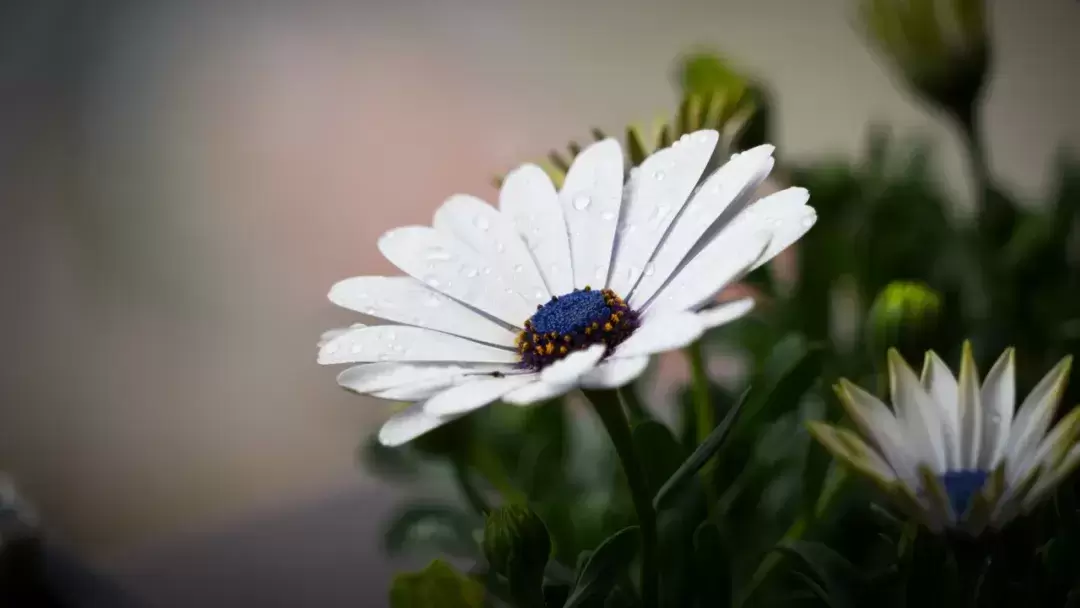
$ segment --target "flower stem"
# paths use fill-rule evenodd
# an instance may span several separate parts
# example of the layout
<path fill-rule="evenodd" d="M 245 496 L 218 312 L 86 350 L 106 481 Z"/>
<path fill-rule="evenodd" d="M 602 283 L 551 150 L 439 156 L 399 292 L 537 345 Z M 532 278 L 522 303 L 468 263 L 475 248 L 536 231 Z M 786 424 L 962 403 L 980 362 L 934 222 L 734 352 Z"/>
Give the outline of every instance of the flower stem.
<path fill-rule="evenodd" d="M 452 465 L 454 477 L 459 489 L 471 507 L 480 515 L 486 515 L 490 511 L 490 507 L 484 497 L 475 486 L 470 478 L 468 467 L 462 458 L 452 458 Z"/>
<path fill-rule="evenodd" d="M 585 394 L 593 406 L 611 439 L 622 465 L 637 515 L 642 539 L 641 594 L 644 608 L 657 608 L 659 604 L 659 575 L 657 565 L 657 539 L 656 516 L 652 503 L 652 498 L 637 451 L 634 445 L 629 424 L 616 392 L 612 390 L 584 390 Z"/>
<path fill-rule="evenodd" d="M 688 346 L 686 350 L 690 363 L 692 378 L 691 388 L 696 420 L 696 437 L 699 445 L 705 440 L 716 426 L 716 413 L 710 398 L 710 388 L 701 343 L 697 341 Z M 715 511 L 716 499 L 715 489 L 712 483 L 713 473 L 715 460 L 711 459 L 701 469 L 699 474 L 705 495 L 709 516 L 712 517 Z"/>
<path fill-rule="evenodd" d="M 631 387 L 631 384 L 627 386 L 617 389 L 620 397 L 628 413 L 632 423 L 638 423 L 650 419 L 649 415 L 642 403 L 640 399 Z"/>

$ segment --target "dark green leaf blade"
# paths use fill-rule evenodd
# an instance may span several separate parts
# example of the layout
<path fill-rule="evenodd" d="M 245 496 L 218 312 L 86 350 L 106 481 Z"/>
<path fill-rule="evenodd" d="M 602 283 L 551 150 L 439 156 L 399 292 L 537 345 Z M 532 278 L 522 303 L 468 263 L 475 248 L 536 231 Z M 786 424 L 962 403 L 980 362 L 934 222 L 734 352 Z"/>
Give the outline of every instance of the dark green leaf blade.
<path fill-rule="evenodd" d="M 602 593 L 606 596 L 615 584 L 619 576 L 631 562 L 638 551 L 640 543 L 638 526 L 630 526 L 619 531 L 607 539 L 590 554 L 582 567 L 573 591 L 565 603 L 563 608 L 574 608 L 582 605 L 596 594 Z"/>
<path fill-rule="evenodd" d="M 664 484 L 654 498 L 654 504 L 657 508 L 661 508 L 678 488 L 701 469 L 705 464 L 722 446 L 730 430 L 747 400 L 750 390 L 748 388 L 723 419 L 690 456 Z"/>

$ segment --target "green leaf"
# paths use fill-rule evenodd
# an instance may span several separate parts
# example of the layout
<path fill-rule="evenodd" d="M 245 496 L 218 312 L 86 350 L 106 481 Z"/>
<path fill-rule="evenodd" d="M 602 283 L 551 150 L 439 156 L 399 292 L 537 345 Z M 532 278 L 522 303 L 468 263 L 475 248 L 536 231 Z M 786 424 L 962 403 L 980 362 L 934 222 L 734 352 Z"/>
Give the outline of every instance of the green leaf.
<path fill-rule="evenodd" d="M 634 443 L 639 453 L 649 455 L 642 463 L 647 482 L 651 492 L 655 495 L 663 485 L 675 472 L 683 461 L 683 455 L 682 448 L 676 440 L 669 429 L 662 423 L 650 420 L 637 424 L 633 429 L 632 433 Z"/>
<path fill-rule="evenodd" d="M 852 563 L 824 544 L 817 542 L 794 540 L 778 546 L 776 550 L 793 559 L 805 568 L 820 585 L 824 596 L 815 591 L 830 606 L 834 608 L 856 607 L 861 585 L 860 573 Z"/>
<path fill-rule="evenodd" d="M 484 607 L 485 591 L 481 584 L 462 575 L 451 566 L 440 560 L 435 560 L 426 568 L 420 572 L 395 575 L 390 592 L 390 608 L 480 608 Z"/>
<path fill-rule="evenodd" d="M 476 557 L 480 555 L 479 547 L 473 536 L 474 530 L 480 529 L 479 523 L 460 509 L 446 505 L 428 503 L 409 505 L 398 512 L 390 522 L 384 534 L 384 548 L 388 555 L 396 555 L 426 551 L 464 557 Z"/>
<path fill-rule="evenodd" d="M 630 526 L 619 531 L 607 539 L 589 556 L 582 568 L 573 591 L 563 607 L 572 608 L 583 605 L 586 601 L 598 594 L 605 598 L 615 585 L 620 575 L 624 573 L 638 551 L 640 542 L 638 526 Z"/>
<path fill-rule="evenodd" d="M 810 346 L 798 346 L 801 352 L 782 374 L 769 392 L 760 398 L 752 400 L 747 406 L 745 415 L 738 422 L 734 431 L 734 435 L 740 435 L 747 430 L 767 421 L 773 421 L 788 413 L 796 410 L 804 394 L 812 388 L 821 375 L 824 359 L 824 350 L 819 344 Z M 770 363 L 776 362 L 778 352 L 770 358 Z"/>
<path fill-rule="evenodd" d="M 714 523 L 706 521 L 694 532 L 694 564 L 697 570 L 699 606 L 729 606 L 732 600 L 731 559 L 719 529 Z"/>
<path fill-rule="evenodd" d="M 748 388 L 723 419 L 690 456 L 663 485 L 654 498 L 654 504 L 657 508 L 661 508 L 678 488 L 690 478 L 695 475 L 722 446 L 745 403 L 750 390 Z"/>

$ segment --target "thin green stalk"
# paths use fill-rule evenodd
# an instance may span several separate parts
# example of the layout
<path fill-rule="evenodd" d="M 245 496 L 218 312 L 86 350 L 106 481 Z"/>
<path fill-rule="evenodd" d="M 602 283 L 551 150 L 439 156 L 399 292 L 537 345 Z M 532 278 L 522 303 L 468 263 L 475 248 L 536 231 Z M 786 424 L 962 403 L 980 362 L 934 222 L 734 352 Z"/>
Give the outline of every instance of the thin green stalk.
<path fill-rule="evenodd" d="M 513 483 L 495 453 L 483 442 L 475 441 L 471 451 L 471 464 L 480 475 L 493 487 L 498 491 L 505 501 L 526 504 L 526 497 Z"/>
<path fill-rule="evenodd" d="M 619 395 L 623 402 L 630 417 L 631 422 L 636 424 L 651 418 L 638 396 L 630 384 L 618 389 Z"/>
<path fill-rule="evenodd" d="M 747 586 L 735 603 L 736 607 L 743 607 L 746 603 L 782 560 L 780 553 L 776 551 L 771 551 L 765 555 Z M 779 544 L 801 539 L 808 526 L 806 517 L 799 517 L 785 533 Z"/>
<path fill-rule="evenodd" d="M 459 489 L 469 504 L 478 514 L 486 516 L 490 510 L 490 506 L 473 483 L 469 475 L 469 471 L 465 462 L 460 458 L 452 458 L 452 466 L 454 477 Z"/>
<path fill-rule="evenodd" d="M 657 538 L 656 515 L 642 465 L 633 441 L 628 420 L 615 390 L 585 390 L 585 394 L 599 417 L 611 439 L 623 468 L 637 515 L 642 541 L 641 580 L 641 595 L 643 608 L 659 608 L 659 575 L 657 557 Z"/>
<path fill-rule="evenodd" d="M 716 411 L 711 401 L 709 382 L 700 340 L 689 345 L 686 350 L 690 363 L 692 378 L 692 395 L 696 419 L 696 428 L 697 444 L 701 444 L 709 435 L 716 426 Z M 706 499 L 707 508 L 710 518 L 714 515 L 716 503 L 716 492 L 712 482 L 715 463 L 715 459 L 710 459 L 701 469 L 699 473 Z"/>

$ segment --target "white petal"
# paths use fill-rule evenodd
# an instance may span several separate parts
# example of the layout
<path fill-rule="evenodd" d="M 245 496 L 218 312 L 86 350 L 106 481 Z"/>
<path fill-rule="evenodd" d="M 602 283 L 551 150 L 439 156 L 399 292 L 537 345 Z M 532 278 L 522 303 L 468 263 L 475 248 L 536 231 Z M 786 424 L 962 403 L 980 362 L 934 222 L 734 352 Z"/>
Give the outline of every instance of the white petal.
<path fill-rule="evenodd" d="M 889 350 L 888 357 L 891 396 L 897 419 L 907 430 L 907 436 L 918 445 L 918 464 L 925 464 L 936 474 L 941 474 L 945 469 L 944 444 L 938 414 L 932 400 L 922 387 L 914 373 L 895 350 Z"/>
<path fill-rule="evenodd" d="M 980 395 L 980 399 L 983 411 L 982 430 L 982 440 L 977 468 L 985 471 L 994 470 L 1004 452 L 1009 433 L 1015 405 L 1015 386 L 1014 353 L 1013 349 L 1007 349 L 1001 356 L 984 379 Z"/>
<path fill-rule="evenodd" d="M 428 287 L 411 277 L 384 277 L 370 276 L 345 279 L 332 286 L 328 296 L 331 302 L 339 306 L 365 314 L 395 322 L 437 330 L 456 335 L 502 346 L 513 346 L 516 335 L 513 331 L 470 308 Z"/>
<path fill-rule="evenodd" d="M 960 419 L 960 453 L 961 457 L 960 468 L 967 470 L 973 469 L 979 461 L 982 437 L 982 407 L 978 383 L 978 376 L 971 347 L 969 343 L 964 344 L 958 383 L 958 407 Z"/>
<path fill-rule="evenodd" d="M 321 334 L 316 347 L 320 349 L 325 345 L 339 336 L 347 332 L 351 329 L 355 329 L 367 326 L 366 325 L 358 323 L 346 328 L 337 328 L 325 331 Z"/>
<path fill-rule="evenodd" d="M 937 405 L 938 415 L 942 425 L 942 433 L 945 448 L 946 466 L 947 470 L 956 470 L 961 468 L 960 431 L 960 424 L 958 404 L 958 388 L 956 379 L 949 368 L 936 353 L 929 351 L 925 357 L 921 378 L 921 384 Z"/>
<path fill-rule="evenodd" d="M 319 364 L 360 363 L 383 361 L 447 362 L 499 363 L 517 363 L 518 357 L 514 350 L 491 346 L 427 329 L 403 326 L 387 325 L 367 327 L 351 330 L 329 342 L 320 349 L 318 359 Z"/>
<path fill-rule="evenodd" d="M 804 188 L 789 188 L 765 198 L 747 208 L 743 215 L 749 214 L 755 222 L 765 225 L 771 232 L 771 238 L 767 249 L 751 269 L 752 270 L 768 262 L 803 236 L 816 222 L 817 217 L 815 209 L 804 204 L 809 200 L 809 194 Z"/>
<path fill-rule="evenodd" d="M 583 289 L 586 285 L 605 287 L 611 260 L 613 243 L 621 204 L 623 187 L 623 161 L 622 152 L 617 141 L 610 138 L 589 146 L 576 157 L 565 178 L 560 195 L 560 199 L 569 235 L 575 286 Z"/>
<path fill-rule="evenodd" d="M 585 388 L 596 389 L 610 389 L 619 388 L 632 382 L 642 374 L 647 367 L 649 360 L 648 356 L 607 359 L 581 378 L 580 385 Z"/>
<path fill-rule="evenodd" d="M 606 348 L 605 344 L 595 344 L 584 350 L 576 351 L 557 361 L 542 370 L 541 379 L 547 383 L 557 385 L 567 385 L 575 383 L 580 377 L 593 369 L 603 356 Z"/>
<path fill-rule="evenodd" d="M 1080 421 L 1080 409 L 1074 409 L 1055 425 L 1053 429 L 1042 439 L 1034 449 L 1030 449 L 1023 453 L 1020 459 L 1007 463 L 1007 482 L 1014 484 L 1027 475 L 1030 470 L 1037 466 L 1041 466 L 1044 473 L 1053 470 L 1064 455 L 1075 442 L 1078 429 L 1077 426 Z"/>
<path fill-rule="evenodd" d="M 908 451 L 904 433 L 900 423 L 883 403 L 872 395 L 854 384 L 842 379 L 839 386 L 838 394 L 846 411 L 864 436 L 871 439 L 877 448 L 900 478 L 910 485 L 917 482 L 918 477 L 912 456 Z"/>
<path fill-rule="evenodd" d="M 425 413 L 421 405 L 414 405 L 405 410 L 394 415 L 381 427 L 378 436 L 379 442 L 388 447 L 395 447 L 403 444 L 456 419 L 459 416 L 440 417 Z"/>
<path fill-rule="evenodd" d="M 359 393 L 376 393 L 413 385 L 426 385 L 432 383 L 443 383 L 448 386 L 462 379 L 472 376 L 490 374 L 494 372 L 508 372 L 514 369 L 512 364 L 480 364 L 412 363 L 382 362 L 353 366 L 341 372 L 337 378 L 338 384 L 344 388 Z"/>
<path fill-rule="evenodd" d="M 499 203 L 501 212 L 512 219 L 517 230 L 530 250 L 549 289 L 554 296 L 572 292 L 574 284 L 567 227 L 555 188 L 547 174 L 537 166 L 529 164 L 520 167 L 506 176 L 500 192 Z"/>
<path fill-rule="evenodd" d="M 510 287 L 536 304 L 546 302 L 552 296 L 543 280 L 529 251 L 512 222 L 491 206 L 477 198 L 465 195 L 456 195 L 447 200 L 435 213 L 433 225 L 436 229 L 452 235 L 479 253 L 483 259 L 492 261 L 499 269 L 502 276 L 511 279 Z"/>
<path fill-rule="evenodd" d="M 1071 365 L 1071 357 L 1067 357 L 1060 362 L 1040 381 L 1023 402 L 1012 425 L 1005 451 L 1007 462 L 1020 462 L 1029 450 L 1034 450 L 1046 432 L 1064 388 Z"/>
<path fill-rule="evenodd" d="M 707 232 L 715 234 L 725 226 L 750 203 L 757 188 L 768 175 L 774 164 L 772 157 L 774 146 L 762 145 L 735 156 L 710 176 L 692 197 L 676 220 L 669 233 L 658 248 L 650 265 L 646 266 L 644 275 L 631 294 L 635 302 L 646 302 L 654 295 L 683 262 L 687 255 Z"/>
<path fill-rule="evenodd" d="M 416 226 L 410 226 L 390 231 L 380 238 L 378 246 L 385 257 L 403 271 L 430 287 L 516 327 L 520 326 L 534 312 L 536 301 L 532 296 L 515 292 L 513 278 L 504 276 L 492 260 L 485 258 L 467 246 L 433 228 Z"/>
<path fill-rule="evenodd" d="M 539 380 L 524 386 L 504 395 L 501 399 L 507 403 L 524 406 L 556 398 L 565 394 L 570 390 L 574 388 L 574 384 L 552 384 Z"/>
<path fill-rule="evenodd" d="M 740 318 L 748 314 L 753 310 L 755 303 L 753 298 L 748 297 L 737 300 L 723 303 L 714 307 L 699 311 L 697 315 L 703 326 L 707 330 L 723 325 Z"/>
<path fill-rule="evenodd" d="M 746 233 L 725 230 L 683 267 L 678 272 L 656 295 L 653 299 L 642 306 L 632 301 L 630 305 L 643 309 L 646 315 L 656 315 L 695 309 L 714 297 L 728 285 L 744 275 L 766 249 L 769 236 L 767 232 Z"/>
<path fill-rule="evenodd" d="M 642 277 L 646 267 L 672 222 L 682 210 L 713 154 L 718 138 L 717 131 L 703 130 L 684 136 L 674 145 L 659 151 L 646 158 L 639 167 L 632 171 L 628 198 L 624 201 L 619 219 L 612 272 L 608 286 L 618 293 L 627 295 Z"/>
<path fill-rule="evenodd" d="M 1080 445 L 1074 445 L 1066 455 L 1056 469 L 1047 473 L 1043 473 L 1033 487 L 1023 499 L 1023 506 L 1025 510 L 1033 509 L 1039 503 L 1064 480 L 1075 471 L 1080 464 Z"/>
<path fill-rule="evenodd" d="M 483 378 L 457 385 L 439 393 L 426 401 L 423 405 L 424 410 L 427 414 L 439 416 L 462 414 L 478 409 L 497 400 L 506 394 L 522 386 L 536 381 L 536 374 L 519 374 L 521 375 L 490 378 Z"/>
<path fill-rule="evenodd" d="M 393 401 L 413 402 L 425 400 L 446 389 L 453 385 L 453 382 L 437 381 L 425 382 L 427 383 L 406 386 L 402 386 L 371 393 L 370 396 Z"/>
<path fill-rule="evenodd" d="M 643 320 L 642 324 L 634 333 L 615 349 L 612 358 L 637 357 L 681 348 L 688 345 L 698 339 L 704 331 L 702 324 L 697 315 L 692 313 L 672 313 L 674 314 L 652 316 Z"/>

